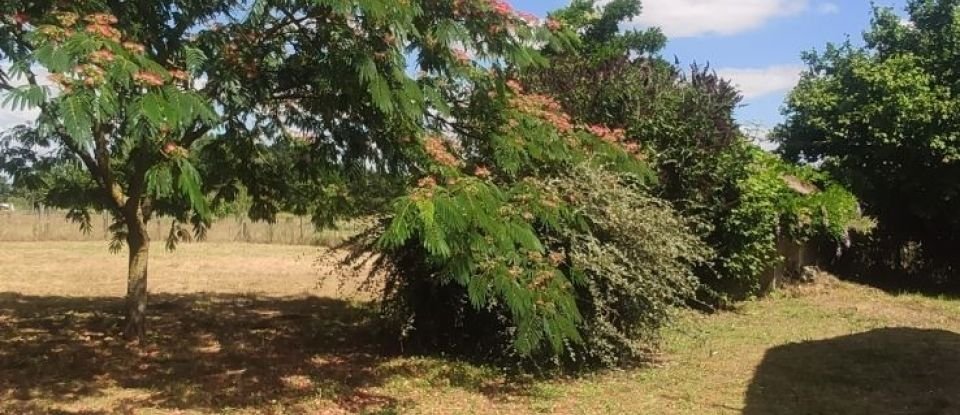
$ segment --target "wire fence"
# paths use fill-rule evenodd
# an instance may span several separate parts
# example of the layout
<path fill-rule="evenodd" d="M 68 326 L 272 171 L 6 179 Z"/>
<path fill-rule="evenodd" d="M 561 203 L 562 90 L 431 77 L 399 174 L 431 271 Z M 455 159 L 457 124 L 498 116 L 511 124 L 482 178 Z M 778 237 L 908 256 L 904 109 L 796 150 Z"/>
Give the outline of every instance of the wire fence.
<path fill-rule="evenodd" d="M 310 245 L 333 246 L 358 233 L 357 226 L 348 223 L 335 230 L 316 230 L 309 217 L 289 215 L 280 215 L 275 223 L 253 222 L 244 218 L 226 218 L 216 221 L 206 234 L 205 242 L 234 242 L 263 244 Z M 84 233 L 78 224 L 65 218 L 64 211 L 48 210 L 0 212 L 0 242 L 75 241 L 108 241 L 113 238 L 109 230 L 111 219 L 107 213 L 94 214 L 91 222 L 92 228 Z M 161 217 L 150 222 L 148 228 L 153 240 L 164 240 L 170 231 L 174 219 Z"/>

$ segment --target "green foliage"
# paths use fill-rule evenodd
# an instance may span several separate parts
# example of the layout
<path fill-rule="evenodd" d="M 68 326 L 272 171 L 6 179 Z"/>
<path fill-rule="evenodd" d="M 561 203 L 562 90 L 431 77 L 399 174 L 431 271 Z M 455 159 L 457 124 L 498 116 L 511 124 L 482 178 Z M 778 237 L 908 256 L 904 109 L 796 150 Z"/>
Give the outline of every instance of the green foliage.
<path fill-rule="evenodd" d="M 434 349 L 454 350 L 491 357 L 614 364 L 639 356 L 671 309 L 694 292 L 692 270 L 708 253 L 669 206 L 645 193 L 653 177 L 641 151 L 623 142 L 623 131 L 572 123 L 551 97 L 525 93 L 522 86 L 495 73 L 477 71 L 470 79 L 474 84 L 462 92 L 447 90 L 453 95 L 468 94 L 469 99 L 455 104 L 443 128 L 456 135 L 433 134 L 420 138 L 422 175 L 411 193 L 396 200 L 383 228 L 374 234 L 375 246 L 382 252 L 381 265 L 388 275 L 385 306 L 405 341 Z"/>
<path fill-rule="evenodd" d="M 567 252 L 566 271 L 576 276 L 578 305 L 584 316 L 581 326 L 583 343 L 577 347 L 571 347 L 569 359 L 600 363 L 610 366 L 625 364 L 647 356 L 657 339 L 659 329 L 668 322 L 675 308 L 693 298 L 698 284 L 693 270 L 709 259 L 713 252 L 692 232 L 691 224 L 667 203 L 650 195 L 648 188 L 629 174 L 615 173 L 586 164 L 581 164 L 559 178 L 544 182 L 543 187 L 556 197 L 576 200 L 577 220 L 586 222 L 587 226 L 566 226 L 550 237 L 556 250 L 564 246 Z"/>
<path fill-rule="evenodd" d="M 164 214 L 183 219 L 195 214 L 198 224 L 204 224 L 210 217 L 199 173 L 190 160 L 188 147 L 195 139 L 197 128 L 214 123 L 217 116 L 203 98 L 188 89 L 186 72 L 165 68 L 145 53 L 145 47 L 122 35 L 114 26 L 116 18 L 108 14 L 81 15 L 62 9 L 35 23 L 32 31 L 24 29 L 14 34 L 25 53 L 17 55 L 11 73 L 28 81 L 26 86 L 14 88 L 5 83 L 4 103 L 14 107 L 38 107 L 42 113 L 33 129 L 23 128 L 6 133 L 0 167 L 22 184 L 42 192 L 43 203 L 67 209 L 85 228 L 89 209 L 107 209 L 128 228 L 148 221 L 153 215 Z M 48 94 L 49 87 L 41 86 L 32 72 L 37 65 L 45 69 L 58 93 Z"/>
<path fill-rule="evenodd" d="M 628 141 L 645 149 L 650 156 L 660 178 L 656 191 L 694 222 L 697 234 L 717 251 L 716 260 L 701 266 L 698 273 L 702 283 L 724 298 L 730 288 L 721 286 L 721 280 L 757 280 L 770 261 L 769 255 L 747 256 L 747 252 L 757 252 L 760 245 L 765 250 L 773 246 L 771 228 L 749 219 L 738 226 L 723 226 L 742 196 L 738 184 L 750 175 L 746 168 L 749 148 L 732 117 L 741 99 L 736 89 L 706 68 L 692 67 L 688 74 L 656 55 L 664 42 L 636 42 L 629 36 L 603 27 L 610 18 L 626 19 L 634 16 L 637 10 L 624 5 L 637 2 L 625 1 L 616 8 L 597 14 L 590 0 L 576 3 L 554 15 L 581 32 L 593 34 L 585 45 L 577 50 L 554 54 L 550 68 L 526 71 L 525 76 L 533 89 L 558 96 L 565 109 L 579 122 L 624 128 Z M 658 33 L 649 33 L 644 37 L 651 39 Z"/>
<path fill-rule="evenodd" d="M 956 97 L 960 90 L 954 57 L 960 52 L 956 35 L 960 27 L 960 5 L 951 0 L 913 0 L 907 6 L 910 24 L 905 24 L 891 9 L 875 8 L 871 26 L 864 36 L 867 45 L 859 48 L 848 42 L 804 55 L 808 68 L 797 88 L 790 94 L 784 112 L 787 121 L 774 132 L 783 154 L 791 159 L 818 162 L 852 189 L 863 202 L 867 212 L 877 218 L 886 258 L 896 258 L 907 245 L 920 244 L 930 265 L 921 273 L 943 277 L 957 275 L 955 248 L 960 242 L 960 197 L 960 141 L 957 134 L 960 115 Z"/>
<path fill-rule="evenodd" d="M 387 3 L 375 1 L 256 1 L 249 20 L 233 21 L 219 29 L 200 33 L 197 44 L 207 58 L 203 70 L 214 75 L 203 89 L 226 115 L 222 133 L 205 145 L 202 170 L 217 200 L 230 201 L 243 187 L 251 199 L 250 215 L 257 220 L 272 220 L 281 209 L 313 214 L 315 224 L 329 226 L 340 218 L 371 214 L 385 209 L 412 175 L 411 155 L 417 136 L 430 127 L 432 115 L 449 113 L 450 100 L 460 99 L 446 93 L 471 73 L 481 70 L 479 62 L 498 67 L 542 63 L 544 57 L 524 44 L 528 38 L 552 45 L 560 36 L 545 29 L 526 24 L 514 13 L 500 14 L 486 1 L 429 0 Z M 460 58 L 467 54 L 477 58 L 472 62 Z"/>
<path fill-rule="evenodd" d="M 565 341 L 580 339 L 576 327 L 581 319 L 570 289 L 571 281 L 543 260 L 545 249 L 531 223 L 519 212 L 511 212 L 515 207 L 507 194 L 495 186 L 472 179 L 466 179 L 451 188 L 435 188 L 429 196 L 421 192 L 397 202 L 396 214 L 380 239 L 380 248 L 387 252 L 415 249 L 424 256 L 425 267 L 410 269 L 397 269 L 398 278 L 411 278 L 406 273 L 430 272 L 429 277 L 439 286 L 455 283 L 465 288 L 466 306 L 476 309 L 494 309 L 505 315 L 516 330 L 512 344 L 521 355 L 531 355 L 546 342 L 557 354 L 563 349 Z M 446 310 L 452 314 L 458 310 Z M 416 245 L 408 246 L 414 240 Z"/>
<path fill-rule="evenodd" d="M 598 7 L 600 2 L 593 0 L 573 0 L 569 6 L 551 13 L 551 17 L 569 26 L 570 30 L 580 34 L 582 50 L 589 50 L 592 55 L 606 58 L 619 56 L 625 48 L 637 54 L 655 53 L 665 46 L 667 39 L 659 28 L 648 28 L 641 31 L 636 29 L 622 30 L 622 22 L 631 20 L 641 14 L 642 9 L 641 0 L 621 0 L 605 1 L 602 7 Z"/>
<path fill-rule="evenodd" d="M 35 108 L 39 106 L 46 101 L 49 89 L 42 86 L 35 86 L 27 85 L 25 86 L 17 87 L 10 89 L 3 100 L 3 106 L 16 111 L 22 111 L 26 109 Z"/>
<path fill-rule="evenodd" d="M 763 161 L 769 159 L 756 151 L 751 158 L 749 153 L 740 154 L 725 161 L 725 165 L 737 165 L 737 176 L 727 178 L 734 181 L 730 208 L 715 208 L 709 241 L 717 250 L 717 257 L 711 268 L 703 271 L 702 278 L 705 283 L 703 296 L 711 302 L 725 305 L 760 293 L 762 274 L 781 261 L 777 248 L 777 243 L 781 214 L 778 197 L 791 193 L 779 174 Z"/>
<path fill-rule="evenodd" d="M 624 128 L 628 141 L 647 150 L 660 178 L 657 192 L 696 224 L 696 233 L 718 253 L 711 262 L 700 267 L 699 275 L 705 300 L 723 303 L 755 294 L 761 274 L 777 262 L 776 241 L 778 235 L 804 240 L 827 232 L 828 239 L 837 239 L 836 235 L 846 231 L 848 212 L 830 212 L 840 220 L 818 227 L 795 225 L 785 217 L 793 213 L 798 221 L 817 217 L 821 204 L 855 209 L 856 205 L 839 187 L 809 198 L 778 199 L 776 195 L 786 189 L 779 175 L 786 174 L 787 166 L 760 155 L 760 150 L 746 141 L 732 115 L 742 99 L 736 89 L 709 69 L 696 66 L 685 72 L 656 55 L 664 43 L 654 41 L 658 32 L 620 33 L 609 22 L 632 18 L 639 10 L 635 1 L 623 0 L 597 12 L 593 1 L 579 1 L 553 15 L 585 34 L 582 48 L 552 55 L 552 66 L 526 71 L 524 75 L 534 90 L 556 95 L 567 111 L 579 122 Z M 797 202 L 797 206 L 784 205 L 788 201 Z M 807 180 L 820 180 L 805 174 Z"/>
<path fill-rule="evenodd" d="M 871 227 L 859 225 L 865 222 L 861 215 L 858 200 L 847 190 L 834 182 L 825 174 L 810 167 L 801 167 L 789 164 L 757 148 L 750 148 L 744 165 L 747 175 L 737 183 L 738 200 L 736 206 L 723 216 L 717 234 L 725 237 L 717 244 L 719 253 L 715 264 L 721 275 L 732 276 L 718 282 L 714 287 L 717 296 L 730 298 L 731 294 L 746 296 L 760 294 L 759 276 L 782 259 L 777 249 L 777 240 L 783 238 L 797 242 L 815 241 L 840 245 L 848 242 L 851 230 L 867 232 Z"/>

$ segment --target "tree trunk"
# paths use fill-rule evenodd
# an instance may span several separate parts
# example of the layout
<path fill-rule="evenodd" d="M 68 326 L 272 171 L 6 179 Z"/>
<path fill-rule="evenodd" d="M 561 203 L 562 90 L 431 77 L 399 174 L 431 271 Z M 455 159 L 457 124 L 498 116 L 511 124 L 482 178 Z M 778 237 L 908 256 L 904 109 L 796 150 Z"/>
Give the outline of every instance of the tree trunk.
<path fill-rule="evenodd" d="M 127 317 L 124 336 L 127 340 L 144 342 L 146 334 L 146 312 L 148 296 L 147 285 L 149 250 L 149 237 L 143 224 L 138 223 L 134 225 L 128 225 L 129 234 L 127 238 L 129 253 L 127 298 L 126 299 Z"/>

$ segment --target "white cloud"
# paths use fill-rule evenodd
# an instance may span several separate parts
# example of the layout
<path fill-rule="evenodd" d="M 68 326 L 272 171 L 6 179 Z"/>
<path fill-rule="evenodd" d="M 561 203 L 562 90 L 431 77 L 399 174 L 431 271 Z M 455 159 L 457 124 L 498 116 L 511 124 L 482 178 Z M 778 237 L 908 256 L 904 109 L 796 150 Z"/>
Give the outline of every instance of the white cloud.
<path fill-rule="evenodd" d="M 818 5 L 817 8 L 817 12 L 821 14 L 836 14 L 840 12 L 840 8 L 837 4 L 830 2 L 826 2 Z"/>
<path fill-rule="evenodd" d="M 667 36 L 675 38 L 680 37 L 694 37 L 704 35 L 732 35 L 758 28 L 773 19 L 797 14 L 806 11 L 809 7 L 809 0 L 644 0 L 642 13 L 635 22 L 644 26 L 660 26 Z"/>
<path fill-rule="evenodd" d="M 6 130 L 15 126 L 34 121 L 39 114 L 39 112 L 35 109 L 31 110 L 19 111 L 11 110 L 3 106 L 0 110 L 0 131 Z"/>
<path fill-rule="evenodd" d="M 800 79 L 801 72 L 806 68 L 799 65 L 775 65 L 770 67 L 760 68 L 723 68 L 717 69 L 717 73 L 722 77 L 729 80 L 739 88 L 746 99 L 758 98 L 769 94 L 788 90 L 794 87 Z"/>

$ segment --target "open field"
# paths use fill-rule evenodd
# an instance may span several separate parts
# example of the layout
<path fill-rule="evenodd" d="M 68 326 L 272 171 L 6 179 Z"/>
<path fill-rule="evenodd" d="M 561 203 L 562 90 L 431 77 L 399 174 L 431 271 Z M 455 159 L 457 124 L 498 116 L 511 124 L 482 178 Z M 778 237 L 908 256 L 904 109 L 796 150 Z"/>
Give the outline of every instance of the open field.
<path fill-rule="evenodd" d="M 318 247 L 235 243 L 209 243 L 181 244 L 175 252 L 166 251 L 161 243 L 155 243 L 151 252 L 150 273 L 151 293 L 190 294 L 207 292 L 223 294 L 237 294 L 254 293 L 276 296 L 303 295 L 334 297 L 339 295 L 338 284 L 320 284 L 321 270 L 317 268 L 317 261 L 326 250 Z M 99 297 L 122 296 L 126 289 L 127 256 L 125 250 L 118 254 L 109 254 L 106 242 L 42 242 L 10 243 L 0 242 L 0 292 L 13 292 L 33 296 L 55 295 L 75 297 Z"/>
<path fill-rule="evenodd" d="M 0 243 L 0 414 L 396 414 L 860 414 L 960 414 L 960 300 L 909 295 L 894 296 L 872 288 L 826 280 L 743 305 L 739 310 L 707 316 L 689 311 L 679 315 L 679 325 L 665 333 L 661 357 L 647 367 L 551 381 L 511 376 L 495 369 L 437 358 L 398 357 L 376 346 L 368 308 L 359 300 L 329 285 L 318 285 L 319 272 L 313 260 L 324 251 L 309 247 L 239 244 L 192 244 L 170 255 L 156 248 L 151 265 L 153 291 L 149 344 L 133 350 L 117 340 L 125 258 L 107 253 L 103 242 Z"/>

